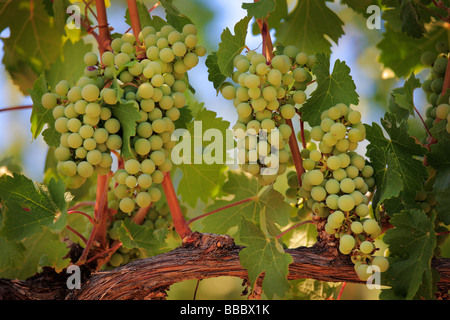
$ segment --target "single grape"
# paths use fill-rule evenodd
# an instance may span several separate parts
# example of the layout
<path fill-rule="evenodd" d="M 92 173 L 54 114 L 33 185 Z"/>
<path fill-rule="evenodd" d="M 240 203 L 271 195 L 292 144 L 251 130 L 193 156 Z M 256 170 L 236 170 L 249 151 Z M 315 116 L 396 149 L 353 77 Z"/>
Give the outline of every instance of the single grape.
<path fill-rule="evenodd" d="M 340 196 L 338 202 L 339 209 L 345 212 L 351 211 L 354 207 L 355 206 L 355 202 L 353 198 L 349 195 L 342 195 L 344 196 Z"/>
<path fill-rule="evenodd" d="M 367 241 L 363 241 L 360 245 L 360 249 L 362 253 L 367 254 L 371 253 L 374 249 L 374 246 L 372 242 L 365 240 Z"/>

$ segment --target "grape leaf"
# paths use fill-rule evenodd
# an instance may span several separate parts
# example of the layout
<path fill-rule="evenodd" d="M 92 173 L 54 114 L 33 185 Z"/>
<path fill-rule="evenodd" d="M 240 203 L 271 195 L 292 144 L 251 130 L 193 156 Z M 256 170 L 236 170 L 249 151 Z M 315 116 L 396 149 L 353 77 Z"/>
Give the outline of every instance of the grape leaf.
<path fill-rule="evenodd" d="M 163 228 L 158 230 L 153 230 L 148 227 L 141 225 L 135 224 L 129 219 L 125 219 L 119 227 L 118 230 L 119 238 L 123 246 L 130 249 L 135 248 L 139 249 L 147 256 L 152 256 L 160 253 L 164 250 L 163 246 L 168 230 L 167 228 Z"/>
<path fill-rule="evenodd" d="M 116 119 L 120 122 L 123 134 L 122 135 L 122 150 L 121 148 L 122 155 L 125 159 L 134 158 L 131 149 L 131 137 L 136 136 L 136 121 L 141 118 L 139 111 L 136 107 L 134 102 L 125 102 L 125 100 L 121 100 L 117 105 L 111 106 L 112 113 Z"/>
<path fill-rule="evenodd" d="M 0 32 L 9 26 L 10 32 L 10 37 L 2 39 L 4 44 L 4 49 L 3 62 L 7 70 L 12 76 L 12 78 L 24 93 L 32 87 L 29 86 L 30 80 L 34 81 L 43 70 L 50 68 L 51 64 L 57 59 L 61 52 L 61 36 L 57 31 L 52 19 L 46 11 L 42 1 L 31 2 L 27 0 L 17 0 L 15 1 L 3 1 L 0 5 Z"/>
<path fill-rule="evenodd" d="M 401 4 L 401 11 L 400 13 L 402 21 L 402 31 L 408 35 L 415 38 L 421 38 L 426 31 L 424 25 L 424 23 L 421 19 L 418 3 L 414 0 L 403 0 Z"/>
<path fill-rule="evenodd" d="M 289 271 L 288 267 L 293 261 L 292 257 L 287 253 L 285 253 L 281 241 L 268 233 L 262 226 L 264 219 L 263 209 L 260 220 L 259 218 L 260 223 L 247 219 L 242 215 L 239 227 L 240 233 L 239 237 L 241 242 L 247 246 L 239 252 L 240 264 L 247 269 L 250 283 L 254 285 L 258 277 L 264 272 L 264 278 L 262 286 L 263 291 L 271 300 L 276 295 L 280 297 L 284 296 L 291 286 L 287 278 Z"/>
<path fill-rule="evenodd" d="M 203 223 L 207 232 L 226 233 L 231 228 L 238 225 L 241 217 L 258 222 L 261 210 L 265 209 L 265 213 L 268 220 L 276 223 L 282 227 L 288 223 L 291 206 L 284 201 L 283 195 L 270 186 L 263 188 L 256 179 L 243 173 L 229 171 L 227 180 L 221 190 L 229 195 L 225 199 L 217 201 L 207 208 L 207 212 L 222 208 L 231 203 L 246 199 L 253 197 L 250 201 L 220 211 L 204 218 Z M 233 196 L 232 200 L 229 196 Z"/>
<path fill-rule="evenodd" d="M 330 75 L 330 62 L 329 57 L 324 54 L 317 54 L 317 63 L 313 68 L 313 72 L 316 76 L 317 80 L 317 87 L 316 89 L 300 110 L 301 110 L 304 121 L 307 121 L 312 126 L 320 125 L 322 112 L 330 108 L 338 103 L 352 104 L 357 105 L 359 101 L 359 97 L 357 93 L 355 84 L 350 74 L 350 69 L 345 63 L 338 60 L 335 62 L 332 73 Z"/>
<path fill-rule="evenodd" d="M 336 288 L 342 284 L 338 282 L 328 282 L 320 281 L 313 279 L 301 279 L 297 280 L 292 280 L 293 288 L 291 294 L 292 296 L 287 299 L 306 300 L 310 301 L 315 300 L 324 300 L 332 296 L 336 292 Z"/>
<path fill-rule="evenodd" d="M 69 0 L 62 0 L 58 1 L 54 1 L 53 4 L 53 10 L 55 21 L 55 26 L 58 31 L 63 35 L 66 35 L 65 29 L 66 21 L 66 10 L 71 4 Z"/>
<path fill-rule="evenodd" d="M 227 78 L 227 76 L 223 75 L 220 70 L 218 63 L 217 52 L 212 52 L 212 53 L 208 55 L 205 64 L 207 66 L 208 70 L 208 80 L 213 83 L 214 87 L 217 91 Z"/>
<path fill-rule="evenodd" d="M 251 17 L 246 16 L 237 23 L 234 27 L 234 35 L 232 35 L 231 31 L 227 28 L 222 32 L 221 37 L 221 41 L 219 44 L 219 48 L 217 52 L 217 62 L 221 73 L 228 77 L 232 74 L 234 66 L 234 59 L 236 55 L 240 54 L 245 47 L 245 41 L 247 33 L 248 24 L 251 19 Z"/>
<path fill-rule="evenodd" d="M 242 4 L 242 8 L 246 10 L 249 16 L 253 16 L 256 19 L 261 19 L 266 17 L 272 12 L 275 10 L 277 4 L 275 0 L 261 0 L 257 2 L 248 3 L 244 3 Z"/>
<path fill-rule="evenodd" d="M 31 98 L 33 102 L 32 112 L 30 117 L 31 127 L 31 131 L 33 139 L 37 138 L 41 132 L 45 124 L 49 124 L 50 128 L 54 128 L 54 119 L 52 110 L 46 108 L 42 105 L 41 100 L 42 96 L 49 91 L 48 83 L 44 71 L 35 82 L 32 89 L 29 92 Z M 59 137 L 58 141 L 49 139 L 49 141 L 45 141 L 51 146 L 58 146 L 59 142 Z"/>
<path fill-rule="evenodd" d="M 334 42 L 337 43 L 339 38 L 344 34 L 343 27 L 344 24 L 334 11 L 328 8 L 326 4 L 327 0 L 299 0 L 294 9 L 279 26 L 276 33 L 277 40 L 285 46 L 290 45 L 294 45 L 302 51 L 312 54 L 322 52 L 327 54 L 331 54 L 331 44 L 325 35 Z"/>
<path fill-rule="evenodd" d="M 20 268 L 25 258 L 24 256 L 25 248 L 23 244 L 19 242 L 15 241 L 9 241 L 3 237 L 0 236 L 0 252 L 2 253 L 0 256 L 0 271 L 3 271 L 7 269 L 16 269 Z"/>
<path fill-rule="evenodd" d="M 383 239 L 385 243 L 389 245 L 390 257 L 390 266 L 385 275 L 388 283 L 393 288 L 383 291 L 380 297 L 391 294 L 391 289 L 396 296 L 405 299 L 413 299 L 420 288 L 422 294 L 427 294 L 422 298 L 433 299 L 432 288 L 432 281 L 431 262 L 436 244 L 436 238 L 434 227 L 435 213 L 428 217 L 422 210 L 414 209 L 395 214 L 389 221 L 395 227 L 387 230 Z"/>
<path fill-rule="evenodd" d="M 224 172 L 226 168 L 225 164 L 227 147 L 225 139 L 230 123 L 217 116 L 217 113 L 207 110 L 201 103 L 202 108 L 198 111 L 193 110 L 194 116 L 193 121 L 186 124 L 186 129 L 177 129 L 174 133 L 188 134 L 179 140 L 182 140 L 176 145 L 172 151 L 172 160 L 177 168 L 183 173 L 182 177 L 177 188 L 177 194 L 181 196 L 182 200 L 194 207 L 199 199 L 205 203 L 210 199 L 214 199 L 219 194 L 220 188 L 225 180 Z M 214 135 L 214 141 L 210 142 L 205 140 L 205 134 L 210 133 Z M 208 156 L 210 148 L 216 149 L 211 153 L 212 158 Z M 178 158 L 182 152 L 183 156 Z"/>
<path fill-rule="evenodd" d="M 449 211 L 450 205 L 450 188 L 445 190 L 439 191 L 436 192 L 436 199 L 437 203 L 436 206 L 437 218 L 445 224 L 450 226 L 450 209 Z"/>
<path fill-rule="evenodd" d="M 26 279 L 38 272 L 39 266 L 39 262 L 41 258 L 46 252 L 47 248 L 47 244 L 52 241 L 59 241 L 59 237 L 60 235 L 47 228 L 44 227 L 41 232 L 33 234 L 33 235 L 24 239 L 21 243 L 25 247 L 24 256 L 23 260 L 19 268 L 12 269 L 12 268 L 0 272 L 0 278 L 17 279 L 25 280 Z"/>
<path fill-rule="evenodd" d="M 272 29 L 278 30 L 280 24 L 282 20 L 286 18 L 288 15 L 288 10 L 286 0 L 276 0 L 276 3 L 275 10 L 271 12 L 267 18 L 267 23 L 269 28 Z M 255 21 L 252 26 L 252 35 L 256 35 L 260 34 L 260 29 L 258 23 Z"/>
<path fill-rule="evenodd" d="M 429 30 L 424 37 L 420 39 L 412 38 L 401 32 L 396 32 L 388 25 L 387 25 L 381 41 L 377 44 L 377 48 L 381 50 L 379 60 L 385 67 L 389 68 L 399 77 L 408 76 L 416 67 L 420 66 L 421 62 L 420 58 L 423 53 L 427 51 L 435 52 L 435 44 L 439 41 L 447 41 L 447 32 L 445 28 L 434 27 Z M 394 50 L 391 48 L 397 48 Z"/>
<path fill-rule="evenodd" d="M 367 147 L 367 156 L 371 159 L 371 164 L 374 169 L 374 176 L 377 187 L 372 202 L 374 209 L 379 204 L 388 199 L 393 199 L 389 204 L 385 202 L 386 210 L 389 215 L 399 212 L 399 208 L 410 208 L 415 206 L 415 195 L 416 191 L 421 190 L 425 181 L 427 174 L 426 169 L 421 160 L 416 157 L 423 157 L 426 150 L 416 143 L 414 139 L 409 136 L 407 122 L 402 122 L 398 125 L 396 116 L 390 113 L 386 113 L 384 119 L 380 120 L 389 138 L 385 137 L 382 129 L 377 123 L 372 123 L 372 126 L 366 125 L 367 139 L 370 143 Z"/>
<path fill-rule="evenodd" d="M 38 184 L 21 174 L 14 174 L 13 178 L 4 174 L 0 179 L 0 193 L 2 196 L 2 202 L 7 208 L 1 231 L 1 234 L 9 240 L 21 240 L 41 231 L 43 227 L 55 228 L 59 230 L 62 228 L 59 222 L 65 222 L 67 218 L 67 205 L 65 193 L 65 186 L 62 180 L 56 181 L 52 179 L 48 187 Z"/>
<path fill-rule="evenodd" d="M 394 90 L 394 97 L 396 105 L 401 108 L 408 110 L 410 115 L 415 115 L 414 108 L 414 90 L 421 87 L 421 81 L 415 77 L 413 72 L 405 83 L 402 90 Z"/>
<path fill-rule="evenodd" d="M 65 258 L 69 251 L 67 244 L 58 240 L 53 240 L 46 243 L 45 252 L 41 257 L 39 262 L 39 266 L 49 266 L 55 268 L 55 272 L 60 272 L 70 264 L 70 258 Z"/>
<path fill-rule="evenodd" d="M 166 18 L 167 22 L 180 32 L 182 31 L 184 25 L 188 24 L 192 24 L 192 22 L 189 18 L 182 14 L 180 12 L 173 3 L 173 0 L 162 0 L 160 1 L 166 12 Z"/>

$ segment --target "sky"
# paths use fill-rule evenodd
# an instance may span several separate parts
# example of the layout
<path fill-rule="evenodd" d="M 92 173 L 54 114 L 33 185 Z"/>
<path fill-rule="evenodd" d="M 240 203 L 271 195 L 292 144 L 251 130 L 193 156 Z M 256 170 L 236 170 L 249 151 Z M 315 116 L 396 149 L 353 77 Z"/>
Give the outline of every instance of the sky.
<path fill-rule="evenodd" d="M 32 111 L 28 110 L 0 112 L 0 160 L 11 154 L 10 150 L 18 139 L 24 145 L 23 164 L 24 174 L 37 181 L 42 181 L 44 164 L 47 151 L 47 147 L 41 136 L 34 141 L 31 136 L 29 119 Z M 372 95 L 374 88 L 374 81 L 368 71 L 360 67 L 358 59 L 364 52 L 366 39 L 364 33 L 350 25 L 345 24 L 345 35 L 340 38 L 338 45 L 332 44 L 331 66 L 336 59 L 344 60 L 351 69 L 351 74 L 357 86 L 357 91 L 360 96 L 361 102 L 356 108 L 363 113 L 362 121 L 370 124 L 373 120 L 377 122 L 385 112 L 380 108 L 369 108 L 369 102 L 363 97 Z M 232 102 L 224 99 L 220 95 L 216 96 L 215 90 L 207 78 L 207 70 L 204 64 L 206 56 L 201 58 L 199 65 L 189 75 L 192 86 L 198 90 L 196 96 L 199 102 L 204 102 L 207 109 L 215 111 L 218 116 L 230 122 L 231 126 L 235 123 L 237 116 Z M 241 1 L 203 0 L 214 12 L 214 18 L 208 27 L 208 41 L 217 49 L 222 31 L 227 27 L 233 30 L 233 25 L 246 15 L 246 11 L 241 8 Z M 12 83 L 2 64 L 0 70 L 0 109 L 12 106 L 25 105 L 31 105 L 31 97 L 22 95 Z M 128 28 L 123 19 L 125 8 L 122 9 L 108 10 L 108 18 L 114 28 L 114 32 L 124 32 Z M 246 42 L 247 46 L 252 49 L 260 48 L 261 38 L 253 36 L 249 30 Z M 0 59 L 3 58 L 3 44 L 0 40 Z M 6 29 L 1 35 L 6 37 L 8 32 Z"/>

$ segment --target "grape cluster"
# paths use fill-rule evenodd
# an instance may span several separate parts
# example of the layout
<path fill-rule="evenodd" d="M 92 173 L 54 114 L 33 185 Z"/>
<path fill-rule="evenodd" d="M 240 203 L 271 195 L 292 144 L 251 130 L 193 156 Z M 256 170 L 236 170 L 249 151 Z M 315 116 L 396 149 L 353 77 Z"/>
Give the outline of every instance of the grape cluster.
<path fill-rule="evenodd" d="M 198 64 L 199 57 L 206 54 L 205 48 L 198 45 L 196 36 L 197 30 L 193 24 L 186 24 L 180 32 L 170 25 L 164 25 L 159 32 L 151 26 L 143 27 L 137 40 L 132 33 L 126 33 L 112 40 L 111 45 L 112 51 L 103 52 L 100 61 L 95 53 L 90 52 L 85 55 L 84 60 L 87 66 L 84 71 L 84 75 L 72 89 L 66 80 L 61 81 L 55 88 L 56 93 L 43 94 L 42 103 L 46 108 L 52 108 L 55 119 L 55 129 L 62 134 L 61 144 L 54 153 L 59 161 L 58 170 L 63 176 L 72 177 L 70 186 L 77 187 L 95 172 L 102 174 L 110 173 L 112 161 L 111 150 L 121 151 L 123 135 L 120 121 L 114 117 L 110 107 L 119 104 L 132 104 L 139 113 L 140 119 L 136 121 L 136 135 L 130 139 L 130 147 L 133 157 L 125 159 L 123 165 L 114 173 L 114 179 L 117 184 L 114 191 L 119 200 L 118 206 L 122 212 L 131 213 L 135 207 L 146 207 L 161 198 L 161 191 L 156 185 L 163 181 L 164 173 L 171 170 L 172 164 L 169 155 L 175 144 L 171 139 L 171 134 L 175 129 L 175 122 L 181 116 L 180 109 L 187 103 L 184 94 L 188 87 L 186 72 Z"/>
<path fill-rule="evenodd" d="M 75 86 L 71 86 L 67 80 L 62 80 L 56 85 L 54 93 L 45 93 L 42 97 L 42 105 L 48 109 L 52 109 L 55 130 L 61 134 L 59 146 L 55 150 L 55 156 L 58 161 L 57 170 L 63 176 L 68 187 L 77 188 L 95 173 L 104 175 L 110 172 L 113 161 L 110 150 L 118 150 L 122 147 L 121 126 L 120 122 L 112 116 L 111 106 L 118 102 L 112 89 L 104 87 L 104 79 L 97 73 L 87 68 L 85 74 L 78 80 Z M 88 54 L 85 60 L 91 59 L 91 62 L 97 61 L 95 54 Z M 112 96 L 105 100 L 106 96 Z"/>
<path fill-rule="evenodd" d="M 282 54 L 275 55 L 269 63 L 263 55 L 251 50 L 244 54 L 237 55 L 234 59 L 234 71 L 231 78 L 234 84 L 227 82 L 221 86 L 220 91 L 224 98 L 233 101 L 238 117 L 237 123 L 233 127 L 235 135 L 238 139 L 238 158 L 243 170 L 257 177 L 260 185 L 267 185 L 274 182 L 278 176 L 284 173 L 290 157 L 288 149 L 288 142 L 293 130 L 284 120 L 293 118 L 297 110 L 296 106 L 304 103 L 307 97 L 305 91 L 312 78 L 311 70 L 316 61 L 316 57 L 299 51 L 295 46 L 288 46 L 283 49 Z"/>
<path fill-rule="evenodd" d="M 422 88 L 427 95 L 427 101 L 431 104 L 426 110 L 425 122 L 428 128 L 431 129 L 436 119 L 436 114 L 439 98 L 442 92 L 445 74 L 447 68 L 449 52 L 449 48 L 447 43 L 443 41 L 440 41 L 435 44 L 436 51 L 427 51 L 422 54 L 421 59 L 422 64 L 430 68 L 431 70 L 429 77 L 422 83 Z"/>
<path fill-rule="evenodd" d="M 105 59 L 103 55 L 103 63 L 107 65 L 112 62 L 121 71 L 118 77 L 125 86 L 125 100 L 134 102 L 141 116 L 136 125 L 136 135 L 131 140 L 131 149 L 135 158 L 125 159 L 124 166 L 115 172 L 114 178 L 117 185 L 114 191 L 119 200 L 119 208 L 122 212 L 131 213 L 135 207 L 147 207 L 161 198 L 161 190 L 156 186 L 164 180 L 164 173 L 171 170 L 170 150 L 174 147 L 175 141 L 171 141 L 171 135 L 175 128 L 174 121 L 178 120 L 181 114 L 179 109 L 183 107 L 186 102 L 184 93 L 187 89 L 186 72 L 198 64 L 199 57 L 205 54 L 205 48 L 197 45 L 196 28 L 192 23 L 184 26 L 181 33 L 169 25 L 164 25 L 158 33 L 152 26 L 145 27 L 139 35 L 139 40 L 143 43 L 143 47 L 139 47 L 133 35 L 127 34 L 113 40 L 111 44 L 113 51 L 105 54 L 115 55 L 114 59 Z M 139 56 L 139 50 L 145 50 L 146 59 L 138 60 L 133 57 Z"/>
<path fill-rule="evenodd" d="M 361 121 L 361 114 L 344 104 L 340 103 L 322 113 L 320 125 L 312 127 L 310 133 L 311 139 L 318 142 L 318 149 L 308 150 L 303 153 L 303 166 L 305 170 L 301 177 L 302 183 L 298 190 L 303 205 L 301 210 L 310 210 L 319 219 L 327 219 L 324 228 L 326 233 L 335 237 L 339 242 L 339 251 L 343 254 L 350 254 L 358 276 L 363 280 L 367 280 L 366 272 L 369 265 L 377 265 L 383 273 L 388 267 L 387 259 L 381 256 L 372 257 L 376 250 L 373 240 L 381 234 L 381 228 L 376 220 L 369 218 L 369 201 L 368 192 L 372 191 L 375 185 L 375 181 L 373 177 L 374 170 L 363 157 L 355 152 L 359 142 L 363 141 L 366 135 L 365 128 Z"/>

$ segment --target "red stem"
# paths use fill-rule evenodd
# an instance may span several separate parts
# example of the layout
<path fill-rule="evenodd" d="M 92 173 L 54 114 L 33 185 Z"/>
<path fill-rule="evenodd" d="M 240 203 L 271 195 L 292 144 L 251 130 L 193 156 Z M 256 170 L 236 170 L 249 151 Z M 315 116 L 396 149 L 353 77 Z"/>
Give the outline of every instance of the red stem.
<path fill-rule="evenodd" d="M 106 8 L 104 0 L 95 0 L 97 15 L 97 19 L 99 31 L 98 40 L 98 45 L 100 56 L 106 51 L 111 50 L 111 38 L 109 30 L 109 26 L 107 18 Z"/>
<path fill-rule="evenodd" d="M 304 172 L 304 169 L 302 165 L 302 161 L 300 152 L 297 141 L 296 136 L 291 119 L 286 119 L 286 123 L 291 127 L 292 131 L 291 135 L 289 138 L 289 144 L 291 153 L 295 167 L 300 187 L 301 185 L 301 177 Z"/>
<path fill-rule="evenodd" d="M 343 283 L 337 298 L 336 300 L 340 300 L 342 296 L 343 292 L 344 289 L 347 283 L 348 282 L 343 282 Z"/>
<path fill-rule="evenodd" d="M 255 197 L 250 197 L 225 206 L 214 210 L 196 217 L 194 218 L 193 218 L 186 223 L 190 224 L 193 223 L 195 221 L 207 216 L 215 213 L 232 207 L 235 206 L 251 201 L 255 199 Z"/>
<path fill-rule="evenodd" d="M 0 109 L 0 112 L 5 111 L 21 110 L 24 109 L 30 109 L 34 106 L 31 105 L 29 106 L 20 106 L 10 107 L 2 109 Z"/>
<path fill-rule="evenodd" d="M 79 237 L 80 237 L 81 240 L 86 244 L 87 241 L 86 238 L 77 231 L 71 227 L 67 225 L 66 228 L 72 232 Z"/>
<path fill-rule="evenodd" d="M 70 210 L 66 213 L 70 214 L 74 214 L 75 213 L 80 214 L 84 216 L 89 219 L 90 222 L 94 225 L 96 224 L 94 219 L 86 213 L 85 213 L 81 211 L 74 210 Z"/>
<path fill-rule="evenodd" d="M 171 179 L 170 175 L 170 171 L 164 173 L 164 179 L 162 185 L 166 198 L 171 214 L 175 229 L 179 236 L 183 239 L 188 236 L 192 234 L 192 232 L 184 217 L 177 198 Z"/>
<path fill-rule="evenodd" d="M 128 8 L 130 16 L 131 24 L 133 32 L 134 35 L 138 44 L 141 45 L 139 39 L 139 35 L 141 31 L 141 25 L 136 0 L 127 0 Z M 145 51 L 137 45 L 136 49 L 137 51 L 137 55 L 138 59 L 144 59 L 145 57 Z"/>

